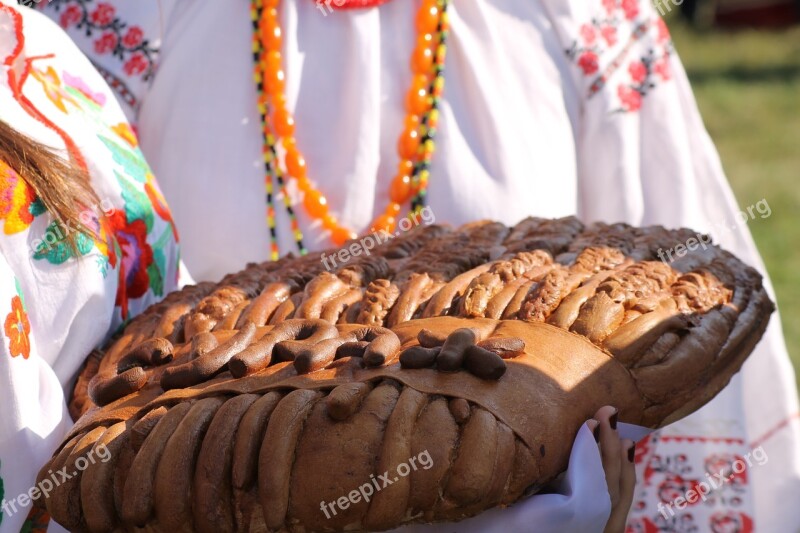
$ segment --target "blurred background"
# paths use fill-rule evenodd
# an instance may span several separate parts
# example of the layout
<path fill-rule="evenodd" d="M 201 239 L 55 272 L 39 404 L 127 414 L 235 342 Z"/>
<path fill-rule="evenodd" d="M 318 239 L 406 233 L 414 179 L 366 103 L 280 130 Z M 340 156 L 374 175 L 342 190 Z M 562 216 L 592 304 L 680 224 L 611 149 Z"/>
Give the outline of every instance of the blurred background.
<path fill-rule="evenodd" d="M 766 198 L 772 213 L 770 217 L 751 220 L 749 224 L 774 285 L 790 355 L 794 364 L 800 387 L 800 0 L 656 0 L 655 5 L 669 25 L 677 51 L 687 70 L 705 123 L 720 153 L 723 165 L 737 197 L 739 205 L 746 207 Z"/>

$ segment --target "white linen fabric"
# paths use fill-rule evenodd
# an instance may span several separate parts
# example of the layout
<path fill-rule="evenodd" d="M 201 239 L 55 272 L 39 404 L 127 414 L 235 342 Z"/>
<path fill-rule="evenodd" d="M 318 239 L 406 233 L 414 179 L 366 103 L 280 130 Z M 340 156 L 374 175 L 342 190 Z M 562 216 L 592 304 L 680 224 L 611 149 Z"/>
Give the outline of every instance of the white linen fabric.
<path fill-rule="evenodd" d="M 64 32 L 42 14 L 0 0 L 0 121 L 68 157 L 83 159 L 100 204 L 85 207 L 80 219 L 99 234 L 96 238 L 76 236 L 76 253 L 67 246 L 63 237 L 72 229 L 55 223 L 31 187 L 0 158 L 0 398 L 0 532 L 19 532 L 29 514 L 32 499 L 42 498 L 34 480 L 40 467 L 44 465 L 73 423 L 65 405 L 73 380 L 88 353 L 108 339 L 123 323 L 176 287 L 178 256 L 176 239 L 164 202 L 121 109 L 105 82 Z M 34 512 L 25 527 L 36 532 L 47 521 L 41 512 Z"/>
<path fill-rule="evenodd" d="M 743 217 L 701 120 L 685 74 L 663 24 L 647 0 L 453 0 L 445 87 L 428 197 L 437 221 L 458 224 L 486 217 L 512 224 L 529 215 L 553 217 L 577 214 L 582 220 L 687 226 L 709 233 L 723 246 L 764 273 L 764 267 L 741 216 L 755 224 L 768 212 L 768 199 Z M 260 129 L 252 72 L 249 1 L 139 0 L 135 1 L 53 0 L 44 11 L 59 19 L 71 5 L 91 14 L 108 5 L 117 19 L 142 28 L 150 43 L 159 43 L 158 67 L 150 83 L 131 82 L 139 107 L 135 113 L 145 153 L 159 175 L 182 232 L 186 264 L 196 279 L 215 279 L 250 262 L 268 259 L 269 236 L 265 219 Z M 414 18 L 417 2 L 396 0 L 376 8 L 324 13 L 312 0 L 286 0 L 280 4 L 288 105 L 296 120 L 296 137 L 308 163 L 310 175 L 327 197 L 332 210 L 350 227 L 364 232 L 385 206 L 397 159 L 396 142 L 404 120 L 403 101 L 410 82 L 409 58 L 415 42 Z M 800 527 L 800 507 L 783 504 L 785 495 L 800 492 L 800 429 L 796 386 L 776 313 L 765 336 L 739 376 L 703 410 L 649 438 L 640 457 L 642 477 L 629 524 L 634 531 L 718 530 L 751 531 L 793 530 Z M 698 483 L 713 465 L 733 463 L 760 445 L 771 459 L 708 498 L 661 513 L 657 504 L 668 504 Z M 87 36 L 86 27 L 67 20 L 64 25 L 92 60 L 125 81 L 124 62 L 94 45 L 104 32 L 100 26 Z M 308 248 L 329 246 L 326 234 L 297 207 Z M 276 200 L 281 252 L 293 251 L 289 219 Z M 761 198 L 743 198 L 743 206 L 754 206 Z M 298 193 L 290 186 L 291 203 L 298 204 Z"/>

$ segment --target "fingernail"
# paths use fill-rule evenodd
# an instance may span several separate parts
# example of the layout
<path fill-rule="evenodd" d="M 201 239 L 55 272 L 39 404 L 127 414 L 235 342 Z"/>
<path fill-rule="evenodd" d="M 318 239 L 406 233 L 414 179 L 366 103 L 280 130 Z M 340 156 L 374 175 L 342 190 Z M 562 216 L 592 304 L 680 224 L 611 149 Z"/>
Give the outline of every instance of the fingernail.
<path fill-rule="evenodd" d="M 629 462 L 633 463 L 634 462 L 635 454 L 635 449 L 636 443 L 635 443 L 629 448 L 628 453 L 628 458 Z"/>
<path fill-rule="evenodd" d="M 609 417 L 609 422 L 611 429 L 616 430 L 617 426 L 619 410 L 618 409 Z"/>
<path fill-rule="evenodd" d="M 599 442 L 600 436 L 600 428 L 599 424 L 594 428 L 593 432 L 594 438 L 596 442 Z"/>

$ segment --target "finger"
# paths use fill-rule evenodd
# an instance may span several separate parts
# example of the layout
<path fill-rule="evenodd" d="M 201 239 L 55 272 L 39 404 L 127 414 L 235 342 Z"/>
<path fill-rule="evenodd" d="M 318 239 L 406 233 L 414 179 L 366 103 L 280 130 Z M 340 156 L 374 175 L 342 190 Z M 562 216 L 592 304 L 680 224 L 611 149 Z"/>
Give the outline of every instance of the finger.
<path fill-rule="evenodd" d="M 589 430 L 593 434 L 595 441 L 599 443 L 599 422 L 594 419 L 589 419 L 586 423 L 586 425 Z"/>
<path fill-rule="evenodd" d="M 621 467 L 619 486 L 619 494 L 618 501 L 612 507 L 612 511 L 608 522 L 603 533 L 622 533 L 625 529 L 628 514 L 632 504 L 634 494 L 635 480 L 635 467 L 634 462 L 635 446 L 635 442 L 626 438 L 620 444 L 620 455 L 619 460 Z"/>
<path fill-rule="evenodd" d="M 632 504 L 636 480 L 635 461 L 635 450 L 636 443 L 629 439 L 624 439 L 621 444 L 621 451 L 622 455 L 621 462 L 620 492 L 619 495 L 620 499 L 619 504 L 628 510 Z"/>
<path fill-rule="evenodd" d="M 603 467 L 605 474 L 612 506 L 616 505 L 619 495 L 619 485 L 622 465 L 620 460 L 622 451 L 620 440 L 616 430 L 616 419 L 618 410 L 612 407 L 607 406 L 602 408 L 595 414 L 595 418 L 599 423 L 599 434 L 600 438 L 599 443 Z"/>

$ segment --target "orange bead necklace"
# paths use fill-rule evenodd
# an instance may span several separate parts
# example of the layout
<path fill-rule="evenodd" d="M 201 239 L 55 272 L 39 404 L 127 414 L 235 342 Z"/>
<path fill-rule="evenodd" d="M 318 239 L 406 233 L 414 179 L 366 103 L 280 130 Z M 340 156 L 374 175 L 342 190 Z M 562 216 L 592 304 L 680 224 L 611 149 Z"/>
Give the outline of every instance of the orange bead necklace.
<path fill-rule="evenodd" d="M 309 179 L 306 163 L 294 137 L 295 125 L 293 115 L 286 109 L 285 76 L 281 54 L 282 34 L 277 9 L 279 0 L 251 0 L 253 32 L 254 78 L 258 94 L 258 108 L 261 120 L 268 224 L 271 242 L 271 256 L 274 261 L 279 257 L 274 201 L 276 184 L 282 194 L 299 252 L 306 253 L 300 228 L 286 189 L 287 181 L 293 179 L 303 194 L 303 207 L 310 217 L 320 221 L 337 246 L 358 235 L 341 224 L 331 212 L 326 197 Z M 405 126 L 398 140 L 399 162 L 397 172 L 390 185 L 388 205 L 369 230 L 393 232 L 404 203 L 410 202 L 409 212 L 416 213 L 426 205 L 430 164 L 434 152 L 440 102 L 444 86 L 444 66 L 449 25 L 447 11 L 449 0 L 423 0 L 415 18 L 418 37 L 411 59 L 412 83 L 407 95 Z M 279 161 L 276 138 L 284 150 L 283 163 Z"/>

